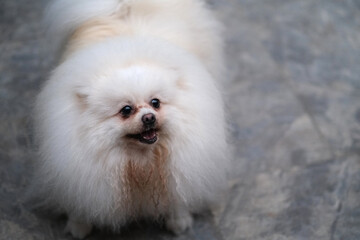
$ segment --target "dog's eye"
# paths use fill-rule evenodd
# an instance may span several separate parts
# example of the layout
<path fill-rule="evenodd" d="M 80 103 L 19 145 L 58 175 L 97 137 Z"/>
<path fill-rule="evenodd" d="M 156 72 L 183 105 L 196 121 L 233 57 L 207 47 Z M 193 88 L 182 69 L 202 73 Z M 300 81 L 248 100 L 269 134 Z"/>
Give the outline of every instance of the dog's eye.
<path fill-rule="evenodd" d="M 160 106 L 160 100 L 155 98 L 156 99 L 152 99 L 151 101 L 151 105 L 155 108 L 159 108 Z"/>
<path fill-rule="evenodd" d="M 120 110 L 120 114 L 122 114 L 122 116 L 127 117 L 132 113 L 133 109 L 131 106 L 128 105 L 124 107 Z"/>

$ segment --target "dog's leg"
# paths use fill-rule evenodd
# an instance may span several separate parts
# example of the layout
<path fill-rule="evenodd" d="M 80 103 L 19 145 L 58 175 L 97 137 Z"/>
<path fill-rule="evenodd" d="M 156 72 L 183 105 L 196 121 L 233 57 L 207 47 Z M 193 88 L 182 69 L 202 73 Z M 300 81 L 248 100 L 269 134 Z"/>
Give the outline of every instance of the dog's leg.
<path fill-rule="evenodd" d="M 170 213 L 166 219 L 166 225 L 167 229 L 171 231 L 175 234 L 177 235 L 183 232 L 188 229 L 192 227 L 193 219 L 191 214 L 186 207 L 178 207 L 177 209 Z"/>
<path fill-rule="evenodd" d="M 68 220 L 66 225 L 65 230 L 66 233 L 70 233 L 74 238 L 82 239 L 86 237 L 90 233 L 92 229 L 92 225 L 91 224 L 79 221 L 78 219 L 71 216 L 70 216 Z"/>

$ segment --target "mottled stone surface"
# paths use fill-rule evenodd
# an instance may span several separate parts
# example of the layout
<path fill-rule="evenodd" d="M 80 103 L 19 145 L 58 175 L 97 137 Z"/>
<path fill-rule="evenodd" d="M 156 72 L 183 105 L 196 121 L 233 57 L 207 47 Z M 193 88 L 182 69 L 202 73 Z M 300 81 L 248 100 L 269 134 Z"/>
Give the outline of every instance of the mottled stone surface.
<path fill-rule="evenodd" d="M 226 53 L 229 68 L 228 75 L 224 79 L 232 142 L 234 146 L 233 174 L 229 183 L 231 190 L 224 204 L 224 210 L 214 219 L 207 214 L 197 217 L 193 229 L 177 238 L 150 222 L 131 225 L 119 235 L 97 230 L 88 239 L 202 239 L 207 240 L 231 239 L 299 240 L 306 239 L 355 240 L 360 238 L 360 4 L 359 0 L 210 0 L 211 5 L 225 25 Z M 72 239 L 62 232 L 65 222 L 64 217 L 45 216 L 32 212 L 29 206 L 22 204 L 31 171 L 31 160 L 36 158 L 31 121 L 31 107 L 40 86 L 50 71 L 53 60 L 44 50 L 44 36 L 41 24 L 42 10 L 47 0 L 0 0 L 0 219 L 0 239 Z"/>

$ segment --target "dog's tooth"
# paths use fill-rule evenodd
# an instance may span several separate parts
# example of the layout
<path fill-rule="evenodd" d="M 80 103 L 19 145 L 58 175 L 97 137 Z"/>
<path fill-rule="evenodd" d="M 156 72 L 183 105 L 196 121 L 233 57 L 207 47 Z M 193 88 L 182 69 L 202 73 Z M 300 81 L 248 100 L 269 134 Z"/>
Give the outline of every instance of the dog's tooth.
<path fill-rule="evenodd" d="M 141 132 L 141 136 L 145 139 L 154 139 L 152 138 L 156 137 L 156 131 L 154 130 L 149 130 L 147 131 L 146 131 L 142 133 Z"/>

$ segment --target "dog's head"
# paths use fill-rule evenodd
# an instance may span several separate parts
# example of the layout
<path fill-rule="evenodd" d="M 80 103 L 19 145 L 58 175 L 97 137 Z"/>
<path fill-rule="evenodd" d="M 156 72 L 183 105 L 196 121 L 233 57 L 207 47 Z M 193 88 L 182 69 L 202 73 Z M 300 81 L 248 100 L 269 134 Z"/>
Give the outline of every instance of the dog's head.
<path fill-rule="evenodd" d="M 129 146 L 134 147 L 147 147 L 155 144 L 169 135 L 171 123 L 177 119 L 175 97 L 177 93 L 179 77 L 175 70 L 167 69 L 152 65 L 142 64 L 117 69 L 108 73 L 99 75 L 95 81 L 91 82 L 87 85 L 77 88 L 77 94 L 80 103 L 79 108 L 83 110 L 82 119 L 89 122 L 83 124 L 87 126 L 86 131 L 92 132 L 91 135 L 99 137 L 101 139 L 105 138 L 112 141 L 112 144 Z"/>

